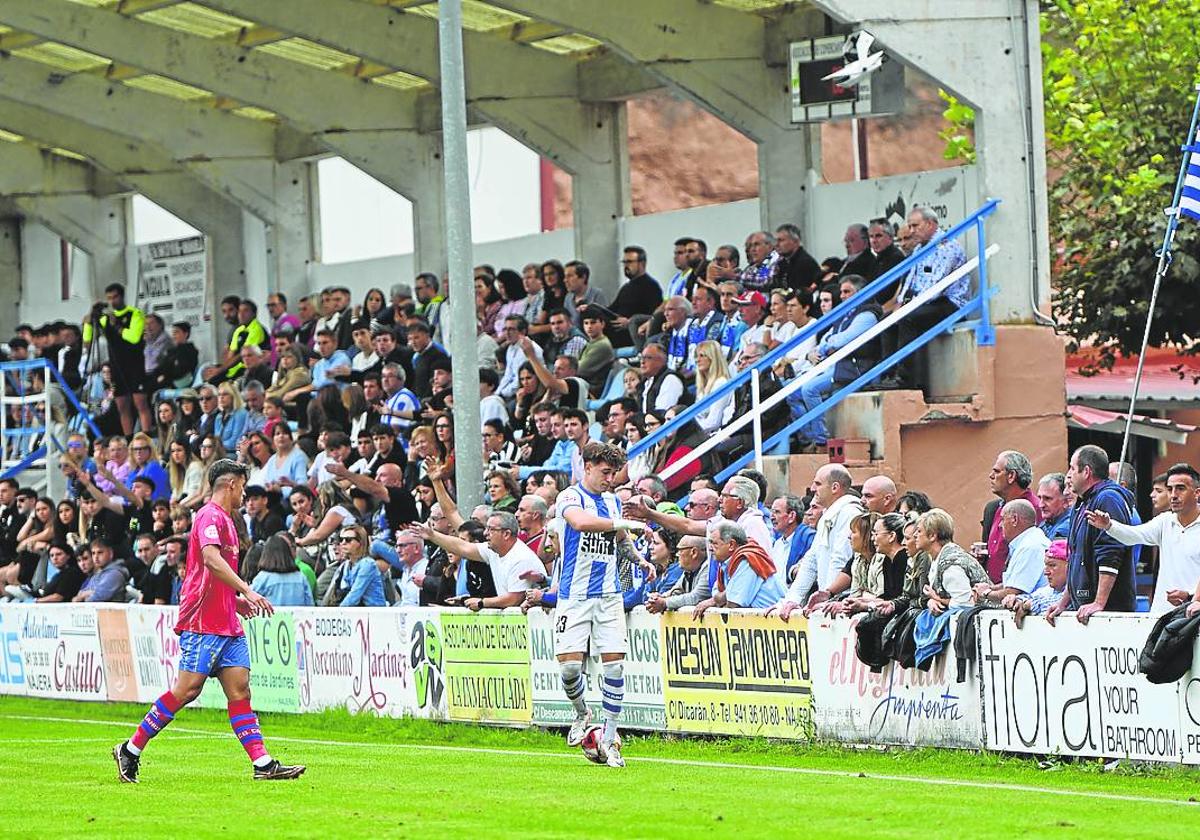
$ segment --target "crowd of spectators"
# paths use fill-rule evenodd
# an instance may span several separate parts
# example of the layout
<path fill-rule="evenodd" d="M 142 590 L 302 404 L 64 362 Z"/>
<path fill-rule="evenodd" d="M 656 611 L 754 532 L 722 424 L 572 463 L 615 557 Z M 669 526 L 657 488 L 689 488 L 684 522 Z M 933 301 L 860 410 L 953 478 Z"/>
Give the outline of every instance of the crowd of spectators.
<path fill-rule="evenodd" d="M 328 288 L 295 302 L 273 293 L 264 307 L 231 296 L 220 303 L 228 334 L 220 359 L 200 360 L 187 323 L 169 325 L 129 304 L 116 284 L 82 322 L 27 329 L 8 343 L 11 358 L 46 357 L 81 395 L 101 434 L 73 421 L 60 462 L 68 490 L 60 500 L 40 498 L 11 479 L 0 481 L 0 586 L 15 600 L 177 602 L 192 514 L 208 497 L 208 467 L 232 457 L 250 469 L 240 527 L 244 556 L 238 572 L 276 605 L 368 606 L 461 604 L 473 609 L 550 604 L 562 539 L 555 499 L 581 476 L 585 450 L 602 444 L 627 450 L 750 365 L 935 236 L 934 214 L 916 207 L 898 235 L 884 219 L 846 229 L 844 258 L 816 262 L 791 224 L 747 236 L 744 252 L 725 244 L 709 259 L 706 242 L 686 237 L 675 242 L 675 274 L 661 284 L 646 274 L 646 252 L 633 246 L 623 252 L 624 283 L 611 299 L 592 283 L 589 265 L 552 260 L 515 270 L 475 267 L 476 356 L 463 362 L 477 368 L 482 435 L 455 426 L 447 307 L 444 282 L 432 273 L 367 294 L 357 306 L 346 288 Z M 1074 453 L 1067 471 L 1034 479 L 1028 458 L 1016 451 L 1000 452 L 988 480 L 997 502 L 984 511 L 977 543 L 930 496 L 877 474 L 856 487 L 847 469 L 831 462 L 817 470 L 807 495 L 772 494 L 762 474 L 745 469 L 718 486 L 710 476 L 751 443 L 739 435 L 665 479 L 660 475 L 731 419 L 752 410 L 748 387 L 727 393 L 691 421 L 624 463 L 613 487 L 628 517 L 647 523 L 622 565 L 626 607 L 660 611 L 735 606 L 775 613 L 869 613 L 881 622 L 881 640 L 908 633 L 916 654 L 926 654 L 945 638 L 949 616 L 973 607 L 1055 616 L 1070 608 L 1085 622 L 1095 611 L 1135 609 L 1135 542 L 1158 546 L 1159 582 L 1151 605 L 1156 612 L 1200 597 L 1195 469 L 1177 465 L 1155 485 L 1156 519 L 1141 525 L 1128 481 L 1112 480 L 1104 451 L 1088 445 Z M 961 247 L 947 241 L 920 254 L 915 269 L 762 372 L 763 396 L 830 355 L 963 262 Z M 885 349 L 863 345 L 763 418 L 765 428 L 779 427 L 873 365 Z M 456 506 L 456 447 L 482 446 L 486 503 L 465 511 Z M 968 299 L 966 277 L 916 313 L 931 324 Z M 819 417 L 803 427 L 801 445 L 813 452 L 827 440 Z M 878 387 L 910 387 L 917 369 L 903 368 Z M 878 343 L 905 341 L 913 335 L 900 329 Z"/>

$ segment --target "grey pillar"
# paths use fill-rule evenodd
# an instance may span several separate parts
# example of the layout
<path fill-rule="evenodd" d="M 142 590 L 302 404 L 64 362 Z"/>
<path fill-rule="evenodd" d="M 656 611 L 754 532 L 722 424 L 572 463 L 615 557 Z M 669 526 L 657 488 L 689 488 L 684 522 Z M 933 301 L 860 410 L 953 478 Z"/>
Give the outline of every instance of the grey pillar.
<path fill-rule="evenodd" d="M 785 223 L 797 224 L 803 233 L 806 246 L 812 242 L 814 233 L 810 212 L 813 184 L 817 182 L 821 172 L 820 126 L 805 126 L 797 130 L 775 130 L 768 133 L 758 144 L 760 215 L 763 229 L 770 231 Z"/>
<path fill-rule="evenodd" d="M 591 283 L 613 297 L 623 281 L 619 263 L 621 253 L 620 220 L 632 214 L 630 191 L 626 112 L 624 103 L 597 103 L 585 106 L 587 135 L 577 142 L 572 156 L 574 231 L 576 253 L 593 270 Z"/>
<path fill-rule="evenodd" d="M 8 336 L 12 334 L 18 323 L 18 309 L 21 286 L 21 273 L 20 218 L 15 216 L 0 219 L 0 335 Z"/>

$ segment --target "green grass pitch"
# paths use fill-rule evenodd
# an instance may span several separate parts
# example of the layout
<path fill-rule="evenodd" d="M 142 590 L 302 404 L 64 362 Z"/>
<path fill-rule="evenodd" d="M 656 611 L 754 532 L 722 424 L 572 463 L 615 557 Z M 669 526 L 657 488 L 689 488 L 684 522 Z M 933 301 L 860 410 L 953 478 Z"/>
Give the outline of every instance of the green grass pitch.
<path fill-rule="evenodd" d="M 248 762 L 221 712 L 185 709 L 145 751 L 139 785 L 119 785 L 109 749 L 132 731 L 144 712 L 142 706 L 0 698 L 0 832 L 5 838 L 104 837 L 135 838 L 263 837 L 268 838 L 396 837 L 646 838 L 715 836 L 791 838 L 880 837 L 1170 837 L 1200 827 L 1200 771 L 1173 767 L 1126 767 L 1103 773 L 1098 762 L 1081 762 L 1042 772 L 1031 759 L 937 750 L 859 750 L 830 746 L 626 735 L 624 771 L 590 764 L 557 733 L 495 729 L 334 713 L 312 716 L 262 715 L 266 747 L 285 762 L 308 764 L 306 776 L 293 782 L 254 782 Z"/>

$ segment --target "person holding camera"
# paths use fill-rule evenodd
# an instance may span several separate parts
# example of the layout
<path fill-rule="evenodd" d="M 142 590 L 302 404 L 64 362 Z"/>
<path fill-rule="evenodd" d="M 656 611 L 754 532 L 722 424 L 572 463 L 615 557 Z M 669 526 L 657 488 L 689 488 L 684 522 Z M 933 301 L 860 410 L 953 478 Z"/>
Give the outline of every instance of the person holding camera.
<path fill-rule="evenodd" d="M 130 436 L 134 430 L 134 407 L 143 430 L 155 429 L 145 391 L 145 345 L 144 336 L 145 314 L 135 306 L 125 304 L 125 287 L 119 283 L 111 283 L 105 290 L 107 303 L 95 302 L 83 325 L 83 339 L 85 344 L 91 344 L 101 333 L 107 339 L 114 395 L 124 436 Z"/>

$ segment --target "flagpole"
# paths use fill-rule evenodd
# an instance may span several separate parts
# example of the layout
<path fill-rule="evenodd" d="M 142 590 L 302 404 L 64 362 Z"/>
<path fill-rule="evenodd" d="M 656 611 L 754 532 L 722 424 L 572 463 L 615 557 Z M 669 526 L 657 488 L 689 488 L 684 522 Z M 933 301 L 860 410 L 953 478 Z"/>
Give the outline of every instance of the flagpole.
<path fill-rule="evenodd" d="M 1167 225 L 1155 275 L 1143 338 L 1137 364 L 1133 388 L 1126 420 L 1119 462 L 1125 462 L 1131 433 L 1132 420 L 1136 407 L 1157 299 L 1161 284 L 1171 262 L 1171 247 L 1178 222 L 1179 208 L 1183 186 L 1189 160 L 1192 153 L 1191 147 L 1196 143 L 1196 128 L 1200 110 L 1200 83 L 1193 86 L 1197 93 L 1180 167 L 1171 206 L 1165 210 Z"/>

